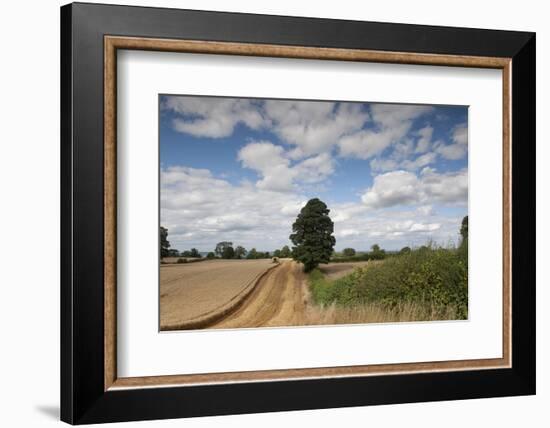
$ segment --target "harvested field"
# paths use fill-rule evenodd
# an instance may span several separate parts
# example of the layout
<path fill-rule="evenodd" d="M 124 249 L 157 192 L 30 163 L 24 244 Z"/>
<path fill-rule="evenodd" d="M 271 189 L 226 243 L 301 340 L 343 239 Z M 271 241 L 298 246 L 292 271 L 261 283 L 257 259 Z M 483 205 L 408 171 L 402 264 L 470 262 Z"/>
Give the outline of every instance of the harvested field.
<path fill-rule="evenodd" d="M 405 303 L 390 310 L 376 303 L 345 307 L 332 304 L 327 306 L 315 304 L 312 300 L 308 277 L 303 271 L 303 266 L 291 260 L 283 260 L 278 264 L 274 264 L 268 259 L 256 260 L 209 260 L 204 262 L 179 265 L 165 265 L 161 267 L 161 330 L 177 330 L 205 328 L 219 329 L 319 325 L 351 324 L 456 319 L 451 307 L 443 313 L 439 309 Z M 358 267 L 366 267 L 368 262 L 351 262 L 325 265 L 320 268 L 331 280 L 348 274 Z"/>
<path fill-rule="evenodd" d="M 248 292 L 259 277 L 269 269 L 278 266 L 269 259 L 260 260 L 209 260 L 199 263 L 160 265 L 160 324 L 161 330 L 169 330 L 187 328 L 197 328 L 200 326 L 192 327 L 190 323 L 221 311 L 237 299 L 242 298 L 242 293 Z"/>
<path fill-rule="evenodd" d="M 333 280 L 338 279 L 350 273 L 355 269 L 361 267 L 363 268 L 373 264 L 374 263 L 379 263 L 379 261 L 362 261 L 358 262 L 354 262 L 332 263 L 320 265 L 319 269 L 329 280 Z"/>

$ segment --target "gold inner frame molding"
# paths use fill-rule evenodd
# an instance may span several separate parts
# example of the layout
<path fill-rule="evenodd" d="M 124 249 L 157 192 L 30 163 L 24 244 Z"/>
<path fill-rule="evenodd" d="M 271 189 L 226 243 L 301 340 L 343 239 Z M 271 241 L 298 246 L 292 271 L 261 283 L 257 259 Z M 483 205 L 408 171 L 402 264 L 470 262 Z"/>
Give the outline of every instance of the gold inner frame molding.
<path fill-rule="evenodd" d="M 511 367 L 511 238 L 511 58 L 505 58 L 374 51 L 365 50 L 204 41 L 110 36 L 104 36 L 104 389 L 135 388 L 264 381 L 385 375 L 411 373 L 503 368 Z M 116 216 L 117 162 L 116 138 L 117 120 L 116 104 L 117 76 L 117 49 L 270 57 L 425 65 L 502 69 L 503 95 L 503 258 L 503 314 L 502 329 L 503 341 L 502 358 L 370 365 L 216 373 L 121 378 L 117 376 L 116 257 L 116 235 L 117 220 Z"/>

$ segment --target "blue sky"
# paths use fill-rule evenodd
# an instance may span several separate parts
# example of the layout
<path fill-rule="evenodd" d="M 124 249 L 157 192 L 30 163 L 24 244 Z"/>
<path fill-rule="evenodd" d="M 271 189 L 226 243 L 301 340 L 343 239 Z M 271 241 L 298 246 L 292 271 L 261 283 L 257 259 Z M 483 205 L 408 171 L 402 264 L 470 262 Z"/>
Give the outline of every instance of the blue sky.
<path fill-rule="evenodd" d="M 317 196 L 328 204 L 334 222 L 338 249 L 350 246 L 363 251 L 375 243 L 391 250 L 407 245 L 420 245 L 431 239 L 443 243 L 457 240 L 460 221 L 467 212 L 468 107 L 388 104 L 182 96 L 160 96 L 161 224 L 168 228 L 172 246 L 181 250 L 193 247 L 209 252 L 220 240 L 231 240 L 237 245 L 271 251 L 287 243 L 292 223 L 304 202 Z"/>

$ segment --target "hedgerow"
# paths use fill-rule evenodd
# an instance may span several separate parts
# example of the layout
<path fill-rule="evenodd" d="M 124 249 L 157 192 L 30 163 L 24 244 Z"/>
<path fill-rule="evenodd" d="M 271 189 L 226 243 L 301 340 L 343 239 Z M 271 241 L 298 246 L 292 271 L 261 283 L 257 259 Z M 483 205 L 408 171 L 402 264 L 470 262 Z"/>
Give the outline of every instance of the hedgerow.
<path fill-rule="evenodd" d="M 314 302 L 321 305 L 337 304 L 343 306 L 350 306 L 371 303 L 378 303 L 390 309 L 404 303 L 426 304 L 433 308 L 446 308 L 453 307 L 458 318 L 466 319 L 468 315 L 468 266 L 467 245 L 456 248 L 438 248 L 431 245 L 391 257 L 380 263 L 363 268 L 358 268 L 350 274 L 334 281 L 327 280 L 318 268 L 309 275 L 311 293 Z"/>

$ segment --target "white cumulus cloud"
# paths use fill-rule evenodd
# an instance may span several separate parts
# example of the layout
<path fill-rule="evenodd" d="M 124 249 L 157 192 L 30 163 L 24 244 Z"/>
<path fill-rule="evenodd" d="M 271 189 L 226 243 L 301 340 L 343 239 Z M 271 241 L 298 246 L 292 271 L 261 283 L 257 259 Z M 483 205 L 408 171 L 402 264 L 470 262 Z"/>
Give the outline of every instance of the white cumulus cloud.
<path fill-rule="evenodd" d="M 453 139 L 454 143 L 458 144 L 467 145 L 468 141 L 468 131 L 466 123 L 458 125 L 453 129 Z"/>
<path fill-rule="evenodd" d="M 189 134 L 198 137 L 220 138 L 230 136 L 238 123 L 242 123 L 252 129 L 258 129 L 269 124 L 263 116 L 256 100 L 209 97 L 181 96 L 171 96 L 165 98 L 162 108 L 170 110 L 180 114 L 173 122 L 173 127 L 176 131 Z M 185 119 L 182 115 L 186 115 Z"/>
<path fill-rule="evenodd" d="M 444 159 L 455 160 L 461 159 L 467 154 L 468 148 L 468 132 L 466 124 L 461 124 L 454 127 L 451 134 L 452 140 L 452 144 L 445 144 L 444 142 L 440 141 L 436 143 L 435 148 L 436 152 L 441 155 Z"/>
<path fill-rule="evenodd" d="M 372 129 L 365 129 L 359 132 L 345 136 L 339 140 L 338 144 L 340 149 L 340 154 L 345 157 L 356 157 L 362 159 L 368 159 L 381 153 L 392 144 L 402 143 L 412 127 L 413 121 L 423 115 L 433 111 L 433 107 L 418 105 L 378 104 L 373 104 L 371 107 L 371 116 L 374 126 Z"/>
<path fill-rule="evenodd" d="M 342 136 L 360 130 L 369 118 L 368 114 L 360 103 L 343 103 L 303 101 L 266 100 L 265 105 L 265 112 L 273 124 L 272 130 L 286 143 L 296 147 L 291 153 L 292 158 L 299 158 L 329 151 Z"/>
<path fill-rule="evenodd" d="M 373 184 L 362 196 L 362 201 L 368 208 L 377 209 L 398 206 L 421 204 L 429 204 L 440 203 L 456 205 L 463 205 L 467 203 L 468 187 L 468 180 L 467 169 L 456 172 L 439 173 L 430 167 L 423 169 L 420 175 L 404 170 L 394 171 L 375 176 Z"/>
<path fill-rule="evenodd" d="M 241 148 L 238 154 L 238 158 L 244 167 L 255 170 L 262 177 L 256 184 L 259 188 L 276 191 L 287 191 L 292 190 L 295 184 L 302 183 L 308 184 L 321 182 L 331 174 L 333 173 L 334 169 L 332 157 L 326 153 L 322 153 L 297 162 L 292 161 L 287 153 L 282 146 L 266 141 L 251 142 Z"/>

